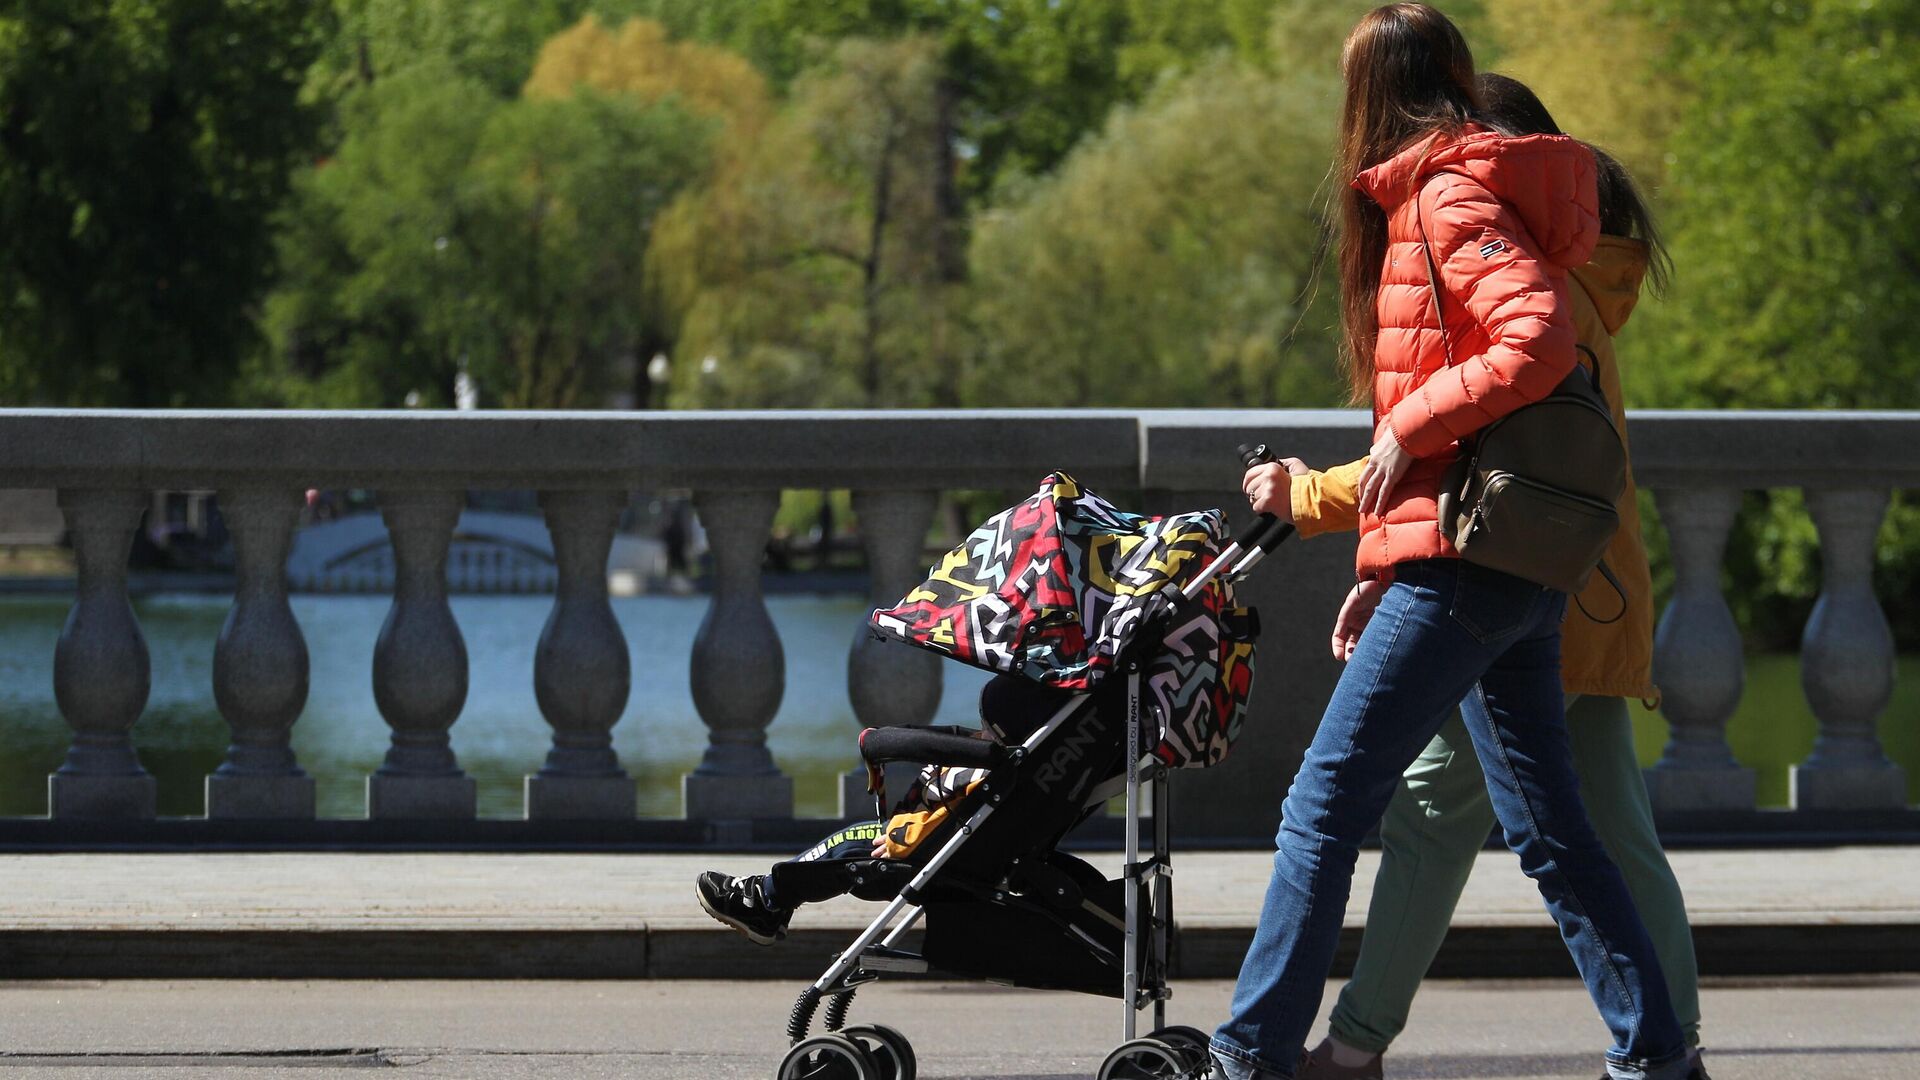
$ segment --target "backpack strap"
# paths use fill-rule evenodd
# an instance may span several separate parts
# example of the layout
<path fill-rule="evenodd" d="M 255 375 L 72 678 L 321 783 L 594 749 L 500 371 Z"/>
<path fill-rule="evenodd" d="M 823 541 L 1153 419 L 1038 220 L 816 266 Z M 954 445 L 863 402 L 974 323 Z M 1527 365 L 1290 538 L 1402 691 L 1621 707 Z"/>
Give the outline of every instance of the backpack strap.
<path fill-rule="evenodd" d="M 1600 619 L 1587 610 L 1577 595 L 1573 598 L 1575 604 L 1588 619 L 1600 625 L 1610 625 L 1622 619 L 1631 605 L 1624 588 L 1604 558 L 1596 568 L 1620 599 L 1620 610 L 1607 619 Z"/>

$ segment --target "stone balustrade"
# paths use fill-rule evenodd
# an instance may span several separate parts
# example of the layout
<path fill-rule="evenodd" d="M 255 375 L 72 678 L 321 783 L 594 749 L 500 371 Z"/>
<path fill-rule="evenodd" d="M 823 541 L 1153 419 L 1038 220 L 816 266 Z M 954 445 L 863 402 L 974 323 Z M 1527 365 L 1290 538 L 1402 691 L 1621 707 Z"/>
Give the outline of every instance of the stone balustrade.
<path fill-rule="evenodd" d="M 217 490 L 236 545 L 236 595 L 214 652 L 212 697 L 233 731 L 227 758 L 207 780 L 206 822 L 254 822 L 255 836 L 294 835 L 314 821 L 314 784 L 296 761 L 290 738 L 308 694 L 308 651 L 287 597 L 285 564 L 304 488 L 375 489 L 393 551 L 393 603 L 372 651 L 374 700 L 392 735 L 385 760 L 367 781 L 367 822 L 440 822 L 444 840 L 475 824 L 475 789 L 449 745 L 468 693 L 467 651 L 448 604 L 445 563 L 466 490 L 536 490 L 554 550 L 556 592 L 528 677 L 553 740 L 544 764 L 525 783 L 528 822 L 634 823 L 635 785 L 610 738 L 632 689 L 634 659 L 609 606 L 605 569 L 618 522 L 633 490 L 690 489 L 713 553 L 711 595 L 686 674 L 709 746 L 682 786 L 684 814 L 711 839 L 752 840 L 793 819 L 793 789 L 765 741 L 786 687 L 783 645 L 761 594 L 761 559 L 781 490 L 850 489 L 877 604 L 892 602 L 925 571 L 924 539 L 943 490 L 1027 491 L 1048 469 L 1066 469 L 1114 498 L 1156 511 L 1218 505 L 1243 514 L 1234 446 L 1260 440 L 1322 465 L 1365 452 L 1368 421 L 1353 411 L 1059 411 L 695 413 L 445 413 L 0 410 L 0 488 L 57 488 L 77 559 L 74 604 L 51 661 L 57 704 L 72 730 L 70 754 L 49 783 L 49 820 L 105 827 L 155 818 L 154 780 L 139 765 L 136 724 L 149 694 L 148 650 L 126 592 L 129 542 L 152 490 Z M 1636 413 L 1630 430 L 1639 482 L 1653 492 L 1672 549 L 1676 587 L 1656 633 L 1656 669 L 1673 735 L 1648 784 L 1663 815 L 1756 821 L 1753 776 L 1730 752 L 1725 729 L 1743 691 L 1742 641 L 1719 585 L 1725 545 L 1743 490 L 1802 487 L 1821 539 L 1823 588 L 1802 640 L 1803 684 L 1820 736 L 1792 777 L 1795 809 L 1828 816 L 1907 814 L 1905 778 L 1875 736 L 1892 689 L 1894 646 L 1872 584 L 1872 548 L 1892 490 L 1920 488 L 1920 413 Z M 1243 589 L 1266 616 L 1259 682 L 1246 734 L 1225 766 L 1177 777 L 1175 829 L 1184 835 L 1255 842 L 1273 833 L 1281 795 L 1338 673 L 1323 642 L 1351 578 L 1352 542 L 1332 537 L 1290 546 Z M 875 640 L 849 625 L 848 696 L 860 725 L 925 722 L 939 702 L 944 660 Z M 859 770 L 844 782 L 844 812 L 861 812 Z"/>

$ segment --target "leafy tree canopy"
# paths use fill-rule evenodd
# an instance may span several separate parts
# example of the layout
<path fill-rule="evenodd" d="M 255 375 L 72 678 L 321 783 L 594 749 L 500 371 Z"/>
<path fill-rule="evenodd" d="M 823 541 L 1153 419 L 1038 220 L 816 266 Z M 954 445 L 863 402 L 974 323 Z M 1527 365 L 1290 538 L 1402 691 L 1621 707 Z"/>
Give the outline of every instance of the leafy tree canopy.
<path fill-rule="evenodd" d="M 919 34 L 936 42 L 944 64 L 942 116 L 957 149 L 959 190 L 976 200 L 986 197 L 1005 176 L 1042 173 L 1058 162 L 1082 135 L 1097 128 L 1113 104 L 1138 98 L 1167 70 L 1192 64 L 1223 48 L 1257 54 L 1274 0 L 1185 0 L 1177 5 L 1155 0 L 763 0 L 727 0 L 699 31 L 742 51 L 783 86 L 832 51 L 834 41 Z M 627 0 L 644 13 L 662 12 L 669 24 L 691 27 L 682 0 Z"/>
<path fill-rule="evenodd" d="M 1134 405 L 1317 405 L 1336 400 L 1329 303 L 1309 312 L 1321 219 L 1311 194 L 1325 173 L 1333 132 L 1325 100 L 1338 89 L 1327 74 L 1309 72 L 1282 79 L 1220 60 L 1164 87 L 1138 108 L 1122 108 L 1056 172 L 1007 209 L 989 214 L 977 230 L 973 254 L 983 361 L 969 389 L 979 404 Z"/>
<path fill-rule="evenodd" d="M 1807 0 L 1796 3 L 1648 4 L 1650 12 L 1672 37 L 1676 65 L 1694 93 L 1674 132 L 1666 203 L 1676 267 L 1674 295 L 1653 313 L 1637 345 L 1647 358 L 1631 388 L 1643 402 L 1702 406 L 1920 408 L 1920 341 L 1912 332 L 1910 313 L 1920 307 L 1920 0 Z"/>
<path fill-rule="evenodd" d="M 423 62 L 444 64 L 502 98 L 514 96 L 528 76 L 541 43 L 579 18 L 588 5 L 582 0 L 333 0 L 339 26 L 313 71 L 315 93 L 331 98 Z"/>
<path fill-rule="evenodd" d="M 836 405 L 916 405 L 954 401 L 949 261 L 960 257 L 952 235 L 947 147 L 940 121 L 940 53 L 927 38 L 907 38 L 889 42 L 851 39 L 838 44 L 831 59 L 794 81 L 789 103 L 765 129 L 730 143 L 710 184 L 684 202 L 663 223 L 649 261 L 681 269 L 667 284 L 680 331 L 673 372 L 674 403 L 707 406 L 767 406 L 799 400 Z"/>
<path fill-rule="evenodd" d="M 300 85 L 329 28 L 323 13 L 304 0 L 132 0 L 111 4 L 75 4 L 60 0 L 17 0 L 0 15 L 0 236 L 0 392 L 7 400 L 98 405 L 157 406 L 222 401 L 240 361 L 256 341 L 251 309 L 266 285 L 271 263 L 270 217 L 286 193 L 290 169 L 309 144 L 314 118 L 299 100 Z"/>
<path fill-rule="evenodd" d="M 296 368 L 290 380 L 262 385 L 262 392 L 294 401 L 375 394 L 380 404 L 396 405 L 410 392 L 428 404 L 449 404 L 459 370 L 476 379 L 485 403 L 515 408 L 594 405 L 635 378 L 644 255 L 653 218 L 703 168 L 710 124 L 671 103 L 650 104 L 583 88 L 564 98 L 500 102 L 480 80 L 422 64 L 380 81 L 353 101 L 346 139 L 333 159 L 303 178 L 284 241 L 287 282 L 270 307 L 270 325 Z"/>

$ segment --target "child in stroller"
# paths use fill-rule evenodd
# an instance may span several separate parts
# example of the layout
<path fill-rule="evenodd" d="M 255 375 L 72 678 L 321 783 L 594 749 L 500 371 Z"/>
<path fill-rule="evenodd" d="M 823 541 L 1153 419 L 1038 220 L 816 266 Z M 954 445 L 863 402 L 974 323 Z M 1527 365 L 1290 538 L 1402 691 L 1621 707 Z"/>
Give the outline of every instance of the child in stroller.
<path fill-rule="evenodd" d="M 890 973 L 926 973 L 1120 998 L 1125 1040 L 1102 1065 L 1097 1080 L 1192 1073 L 1207 1062 L 1206 1034 L 1166 1024 L 1172 895 L 1168 816 L 1170 771 L 1218 765 L 1239 733 L 1251 684 L 1257 619 L 1234 602 L 1233 583 L 1292 531 L 1283 522 L 1260 518 L 1244 539 L 1229 542 L 1219 510 L 1149 517 L 1122 511 L 1058 472 L 1029 498 L 984 522 L 895 607 L 874 612 L 868 623 L 876 636 L 930 650 L 997 674 L 982 693 L 982 730 L 893 727 L 863 731 L 860 749 L 871 770 L 891 760 L 926 764 L 904 812 L 833 835 L 800 857 L 748 878 L 701 875 L 700 902 L 714 917 L 765 944 L 780 938 L 798 905 L 846 893 L 887 906 L 800 996 L 788 1018 L 789 1049 L 775 1075 L 780 1080 L 912 1080 L 914 1056 L 904 1036 L 883 1026 L 846 1024 L 855 990 Z M 1124 864 L 1112 877 L 1059 848 L 1069 832 L 1123 793 Z M 1152 1035 L 1135 1039 L 1138 1011 L 1153 1008 Z M 808 1035 L 824 1000 L 826 1035 Z M 1153 805 L 1149 839 L 1141 835 L 1147 795 Z"/>
<path fill-rule="evenodd" d="M 946 812 L 985 779 L 989 770 L 980 766 L 927 765 L 887 819 L 860 822 L 834 832 L 792 859 L 774 865 L 766 874 L 735 877 L 716 871 L 701 872 L 696 881 L 697 900 L 710 916 L 762 946 L 782 939 L 793 915 L 799 906 L 865 890 L 868 876 L 853 864 L 870 859 L 908 860 L 946 816 Z M 1001 746 L 1018 745 L 1036 730 L 1072 695 L 1019 676 L 1000 674 L 982 686 L 979 705 L 980 728 L 929 728 L 931 732 L 989 740 Z M 884 871 L 873 878 L 886 879 Z"/>

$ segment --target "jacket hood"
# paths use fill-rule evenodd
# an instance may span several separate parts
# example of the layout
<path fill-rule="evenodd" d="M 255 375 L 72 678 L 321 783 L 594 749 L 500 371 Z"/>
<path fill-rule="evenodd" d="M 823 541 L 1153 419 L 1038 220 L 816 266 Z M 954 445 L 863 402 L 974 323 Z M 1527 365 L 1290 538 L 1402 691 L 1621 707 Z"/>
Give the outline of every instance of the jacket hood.
<path fill-rule="evenodd" d="M 1628 320 L 1638 301 L 1643 281 L 1649 266 L 1650 250 L 1645 242 L 1621 236 L 1601 235 L 1588 262 L 1569 271 L 1591 299 L 1610 336 L 1617 335 Z"/>
<path fill-rule="evenodd" d="M 1476 182 L 1513 210 L 1539 248 L 1538 256 L 1566 271 L 1585 263 L 1599 234 L 1594 159 L 1586 147 L 1573 138 L 1560 135 L 1506 136 L 1471 125 L 1458 137 L 1439 132 L 1362 173 L 1352 182 L 1391 214 L 1417 192 L 1431 176 L 1451 172 Z"/>

